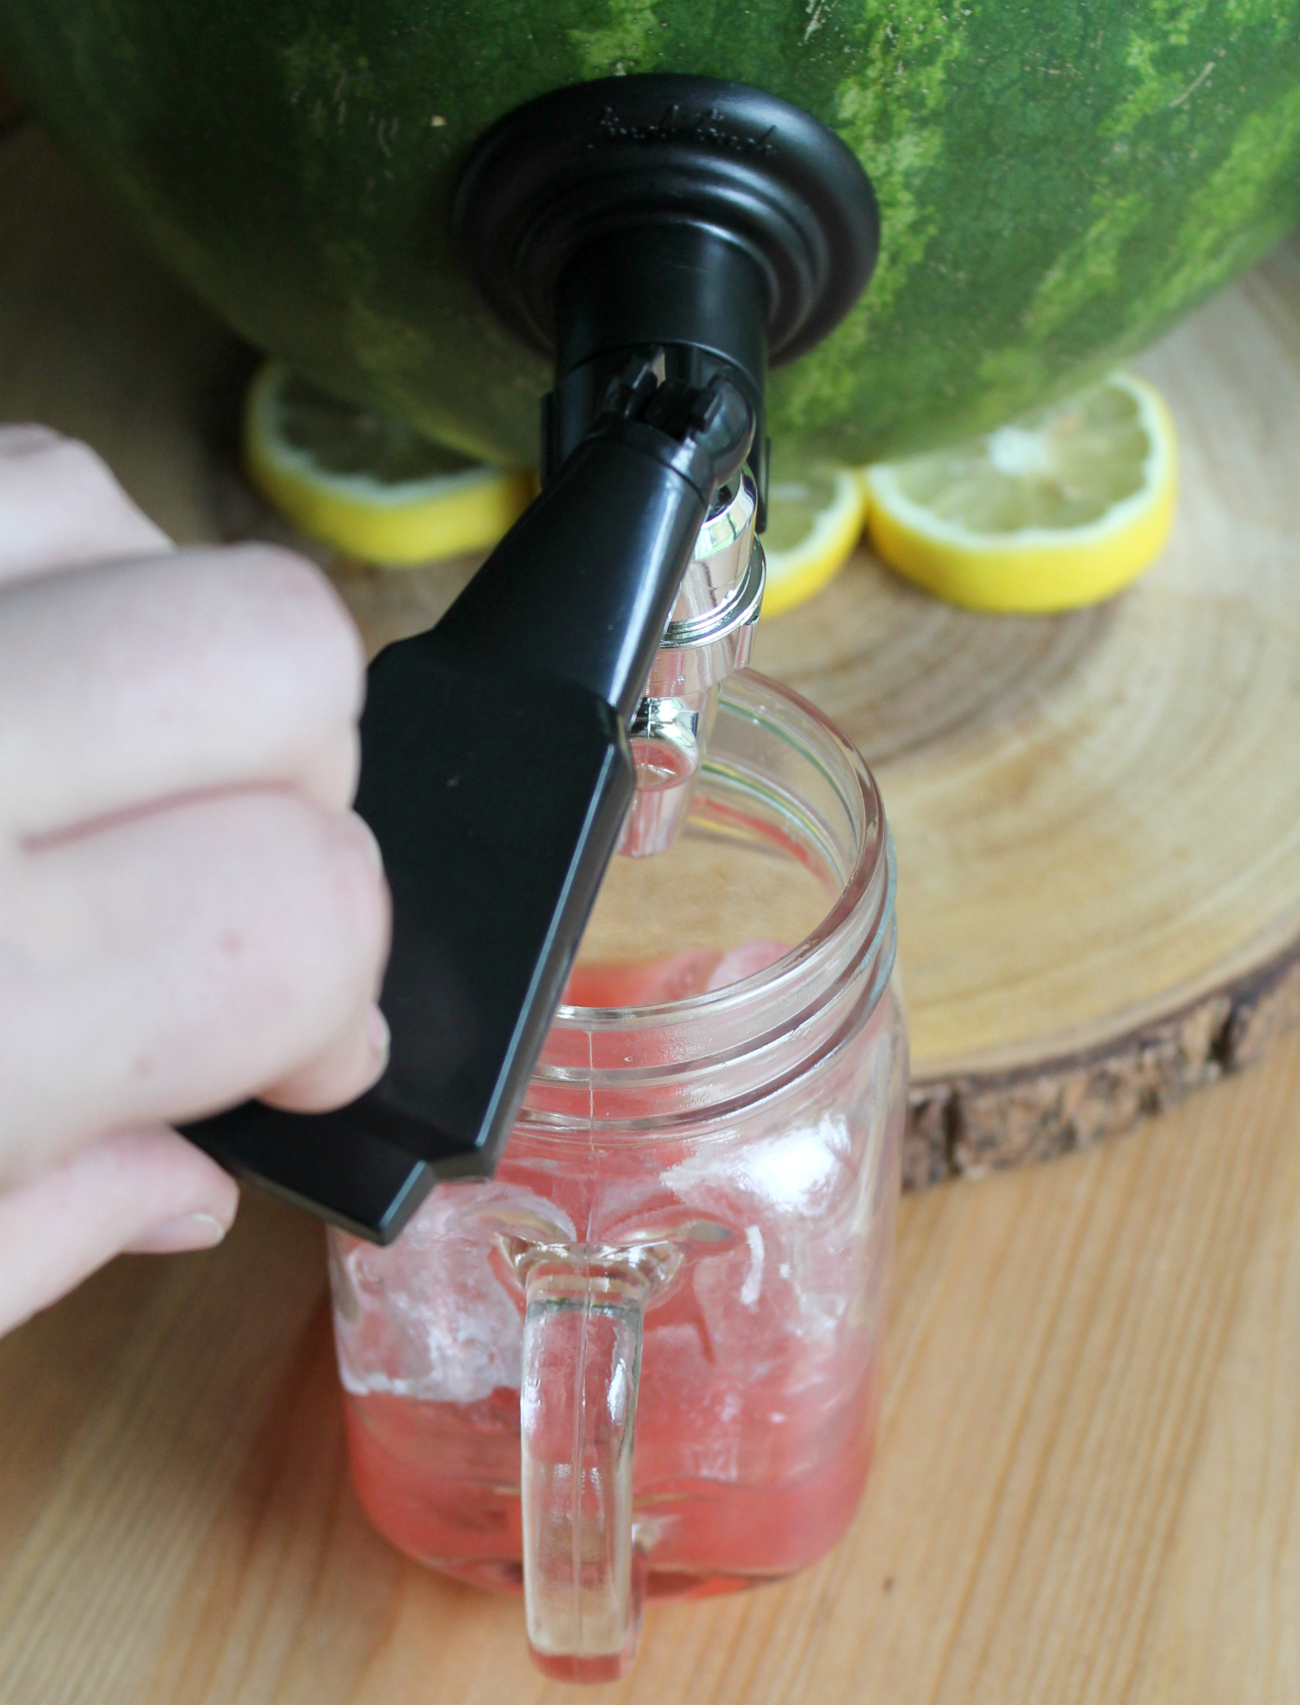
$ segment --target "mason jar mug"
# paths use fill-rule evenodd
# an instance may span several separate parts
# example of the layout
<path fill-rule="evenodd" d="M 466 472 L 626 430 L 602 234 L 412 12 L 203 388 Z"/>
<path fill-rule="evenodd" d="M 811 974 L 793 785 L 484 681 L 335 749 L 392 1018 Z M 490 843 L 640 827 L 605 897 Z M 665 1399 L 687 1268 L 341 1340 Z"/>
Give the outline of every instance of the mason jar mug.
<path fill-rule="evenodd" d="M 354 1486 L 372 1521 L 398 1546 L 422 1562 L 482 1586 L 522 1588 L 531 1653 L 549 1675 L 608 1681 L 632 1662 L 643 1596 L 711 1593 L 786 1575 L 812 1562 L 843 1535 L 870 1467 L 907 1079 L 906 1033 L 895 962 L 894 859 L 877 788 L 857 753 L 816 710 L 785 688 L 745 670 L 726 684 L 688 823 L 671 852 L 613 861 L 568 988 L 495 1177 L 438 1185 L 392 1248 L 330 1233 L 336 1332 Z"/>

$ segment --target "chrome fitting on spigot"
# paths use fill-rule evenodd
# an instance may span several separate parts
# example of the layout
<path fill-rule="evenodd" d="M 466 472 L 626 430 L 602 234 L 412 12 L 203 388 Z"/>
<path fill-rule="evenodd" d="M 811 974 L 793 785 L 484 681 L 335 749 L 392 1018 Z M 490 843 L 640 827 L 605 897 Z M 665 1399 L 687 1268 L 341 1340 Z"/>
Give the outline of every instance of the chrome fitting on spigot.
<path fill-rule="evenodd" d="M 724 488 L 703 527 L 629 733 L 638 782 L 616 851 L 631 856 L 646 856 L 668 850 L 686 818 L 711 729 L 721 681 L 747 663 L 765 586 L 765 554 L 755 535 L 758 498 L 748 475 L 742 474 L 734 491 Z"/>

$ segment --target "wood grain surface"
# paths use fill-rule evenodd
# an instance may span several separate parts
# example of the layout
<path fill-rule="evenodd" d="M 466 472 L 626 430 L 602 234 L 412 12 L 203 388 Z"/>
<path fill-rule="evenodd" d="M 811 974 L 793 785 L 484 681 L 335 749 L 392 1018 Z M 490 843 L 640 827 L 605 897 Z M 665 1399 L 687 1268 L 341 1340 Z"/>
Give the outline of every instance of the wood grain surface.
<path fill-rule="evenodd" d="M 627 1682 L 591 1697 L 669 1705 L 1295 1705 L 1300 1679 L 1300 1036 L 1289 1037 L 1257 1071 L 1211 1089 L 1131 1137 L 1044 1166 L 946 1185 L 902 1205 L 880 1444 L 867 1498 L 845 1542 L 805 1575 L 738 1597 L 650 1608 L 639 1663 Z M 368 1528 L 347 1486 L 318 1228 L 251 1195 L 226 1246 L 208 1255 L 121 1261 L 0 1345 L 0 1697 L 9 1705 L 551 1705 L 581 1696 L 539 1677 L 525 1657 L 521 1605 L 448 1582 L 402 1559 Z"/>
<path fill-rule="evenodd" d="M 914 1080 L 906 1169 L 913 1185 L 1083 1146 L 1257 1057 L 1300 1010 L 1300 573 L 1300 244 L 1289 244 L 1136 363 L 1165 391 L 1181 435 L 1182 493 L 1174 538 L 1160 563 L 1127 594 L 1101 608 L 1053 618 L 990 618 L 941 606 L 885 573 L 864 551 L 812 604 L 761 627 L 755 661 L 825 707 L 861 747 L 878 775 L 899 850 L 901 947 L 911 1014 Z M 143 254 L 30 123 L 0 141 L 0 418 L 42 418 L 97 445 L 142 504 L 180 540 L 288 535 L 238 477 L 234 447 L 239 398 L 253 359 Z M 373 647 L 434 620 L 473 568 L 470 561 L 390 574 L 335 561 L 328 565 Z"/>

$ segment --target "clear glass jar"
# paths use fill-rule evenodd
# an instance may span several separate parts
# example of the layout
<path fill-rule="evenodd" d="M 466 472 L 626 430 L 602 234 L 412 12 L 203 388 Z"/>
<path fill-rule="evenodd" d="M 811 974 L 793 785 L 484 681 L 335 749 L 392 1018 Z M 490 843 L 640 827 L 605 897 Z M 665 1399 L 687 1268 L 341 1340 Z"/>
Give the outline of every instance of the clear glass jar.
<path fill-rule="evenodd" d="M 386 1251 L 331 1232 L 336 1328 L 354 1483 L 369 1517 L 395 1544 L 423 1562 L 483 1586 L 524 1586 L 529 1642 L 541 1668 L 568 1679 L 611 1680 L 632 1661 L 643 1594 L 706 1594 L 788 1574 L 810 1563 L 841 1537 L 859 1501 L 870 1465 L 907 1079 L 906 1032 L 896 972 L 893 855 L 876 786 L 856 752 L 815 709 L 776 683 L 744 671 L 726 683 L 687 830 L 668 854 L 613 863 L 584 940 L 568 1006 L 561 1007 L 496 1177 L 438 1186 L 398 1243 Z"/>

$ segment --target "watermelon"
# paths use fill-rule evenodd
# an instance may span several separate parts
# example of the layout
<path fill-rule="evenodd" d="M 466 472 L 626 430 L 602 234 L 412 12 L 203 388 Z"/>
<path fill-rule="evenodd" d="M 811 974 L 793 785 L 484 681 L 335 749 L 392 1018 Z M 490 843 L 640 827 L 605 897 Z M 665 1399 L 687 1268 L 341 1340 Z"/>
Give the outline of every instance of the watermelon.
<path fill-rule="evenodd" d="M 869 296 L 826 345 L 772 378 L 772 426 L 777 442 L 859 463 L 987 428 L 1088 379 L 1152 337 L 1264 251 L 1300 217 L 1300 0 L 1039 0 L 1034 6 L 925 0 L 121 0 L 0 0 L 0 64 L 69 147 L 129 211 L 161 254 L 240 332 L 339 394 L 390 412 L 470 454 L 530 461 L 546 368 L 493 323 L 455 262 L 446 233 L 450 192 L 466 148 L 501 112 L 554 86 L 610 74 L 656 70 L 706 73 L 759 85 L 810 110 L 851 143 L 875 181 L 883 213 L 883 255 Z"/>

